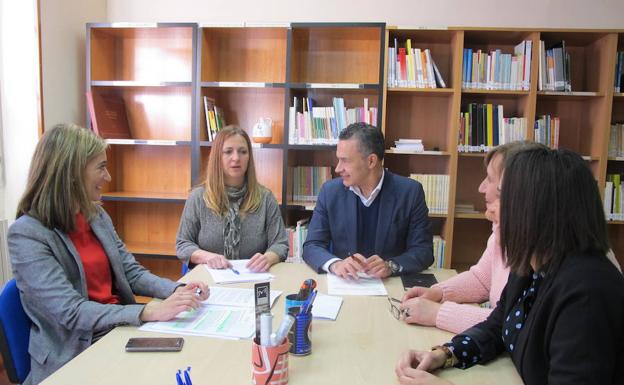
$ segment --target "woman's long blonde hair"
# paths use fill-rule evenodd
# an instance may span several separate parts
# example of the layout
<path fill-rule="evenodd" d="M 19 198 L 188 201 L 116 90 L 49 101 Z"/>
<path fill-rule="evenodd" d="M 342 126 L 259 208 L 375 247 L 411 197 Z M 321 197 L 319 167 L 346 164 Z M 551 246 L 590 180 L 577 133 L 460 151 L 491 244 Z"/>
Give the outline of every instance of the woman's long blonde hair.
<path fill-rule="evenodd" d="M 237 126 L 233 125 L 229 125 L 219 131 L 213 143 L 210 153 L 208 161 L 206 174 L 204 200 L 208 208 L 221 216 L 227 212 L 229 203 L 224 181 L 224 174 L 222 158 L 224 142 L 229 138 L 235 135 L 239 135 L 244 138 L 248 148 L 249 154 L 249 160 L 247 170 L 245 176 L 247 187 L 247 192 L 240 206 L 240 211 L 242 214 L 256 211 L 260 206 L 262 198 L 262 187 L 258 182 L 256 176 L 253 155 L 250 138 L 244 130 Z"/>
<path fill-rule="evenodd" d="M 90 220 L 97 212 L 97 204 L 89 199 L 84 182 L 84 174 L 87 163 L 90 159 L 106 150 L 107 146 L 106 142 L 91 131 L 73 124 L 59 124 L 44 133 L 37 145 L 31 162 L 26 189 L 18 205 L 16 218 L 26 215 L 30 215 L 40 221 L 46 227 L 52 229 L 57 228 L 67 233 L 73 231 L 75 227 L 75 211 L 76 207 Z"/>

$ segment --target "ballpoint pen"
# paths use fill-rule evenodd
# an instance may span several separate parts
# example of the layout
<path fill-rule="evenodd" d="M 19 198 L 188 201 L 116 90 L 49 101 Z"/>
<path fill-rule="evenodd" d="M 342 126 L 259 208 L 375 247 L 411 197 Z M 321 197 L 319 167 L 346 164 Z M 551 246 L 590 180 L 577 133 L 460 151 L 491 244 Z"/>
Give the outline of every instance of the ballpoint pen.
<path fill-rule="evenodd" d="M 240 272 L 232 267 L 230 267 L 230 270 L 234 273 L 238 275 L 240 275 Z"/>
<path fill-rule="evenodd" d="M 185 385 L 192 385 L 192 382 L 190 376 L 190 372 L 191 368 L 190 366 L 184 371 Z"/>
<path fill-rule="evenodd" d="M 179 369 L 176 373 L 176 377 L 177 385 L 185 385 L 184 382 L 181 377 L 181 372 Z"/>

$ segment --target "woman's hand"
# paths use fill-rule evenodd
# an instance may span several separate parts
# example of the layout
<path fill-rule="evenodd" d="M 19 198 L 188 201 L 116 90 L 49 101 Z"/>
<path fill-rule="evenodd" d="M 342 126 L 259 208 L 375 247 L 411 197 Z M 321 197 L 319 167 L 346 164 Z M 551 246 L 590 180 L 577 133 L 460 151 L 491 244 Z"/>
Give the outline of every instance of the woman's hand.
<path fill-rule="evenodd" d="M 415 297 L 403 302 L 401 305 L 401 309 L 407 310 L 404 320 L 405 322 L 427 326 L 436 326 L 437 316 L 441 305 L 438 303 L 427 299 L 423 297 Z"/>
<path fill-rule="evenodd" d="M 246 267 L 253 272 L 265 272 L 269 270 L 270 266 L 279 262 L 279 256 L 274 253 L 269 251 L 264 254 L 256 253 L 249 261 L 246 266 Z"/>
<path fill-rule="evenodd" d="M 395 372 L 399 378 L 406 373 L 409 369 L 417 369 L 421 371 L 431 372 L 443 366 L 446 360 L 446 354 L 441 350 L 425 351 L 409 350 L 402 353 L 395 367 Z"/>
<path fill-rule="evenodd" d="M 209 289 L 203 283 L 197 282 L 193 282 L 185 286 L 178 287 L 169 297 L 162 301 L 151 301 L 146 305 L 140 315 L 140 320 L 144 322 L 155 321 L 167 321 L 172 319 L 178 314 L 183 311 L 188 311 L 196 308 L 200 306 L 202 300 L 207 299 L 209 295 Z M 201 289 L 201 293 L 197 293 L 197 289 Z"/>
<path fill-rule="evenodd" d="M 430 373 L 419 369 L 408 368 L 407 370 L 400 375 L 397 374 L 399 382 L 404 385 L 453 385 L 451 382 L 441 379 Z"/>
<path fill-rule="evenodd" d="M 443 293 L 441 289 L 437 288 L 429 288 L 416 286 L 409 289 L 404 295 L 402 299 L 402 303 L 412 298 L 421 297 L 430 300 L 434 302 L 441 302 L 443 297 Z"/>
<path fill-rule="evenodd" d="M 205 251 L 206 250 L 196 250 L 191 256 L 191 262 L 198 264 L 206 264 L 209 268 L 216 269 L 222 269 L 229 268 L 232 266 L 228 259 L 222 255 Z"/>

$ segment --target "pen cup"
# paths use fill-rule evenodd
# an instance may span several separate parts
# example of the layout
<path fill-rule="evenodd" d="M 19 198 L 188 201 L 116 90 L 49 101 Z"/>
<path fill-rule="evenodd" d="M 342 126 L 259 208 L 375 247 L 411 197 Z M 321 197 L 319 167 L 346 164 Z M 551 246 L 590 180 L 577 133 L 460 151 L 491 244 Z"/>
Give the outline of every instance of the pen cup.
<path fill-rule="evenodd" d="M 281 345 L 273 346 L 265 346 L 259 345 L 254 339 L 252 343 L 252 383 L 255 385 L 284 385 L 288 383 L 288 354 L 290 344 L 286 338 Z"/>
<path fill-rule="evenodd" d="M 293 307 L 299 307 L 305 303 L 305 300 L 298 300 L 297 298 L 298 294 L 290 294 L 286 296 L 285 303 L 285 314 L 289 314 L 289 309 Z"/>
<path fill-rule="evenodd" d="M 290 349 L 290 353 L 296 355 L 307 355 L 311 353 L 311 342 L 309 334 L 311 330 L 310 325 L 311 327 L 312 314 L 311 312 L 303 313 L 300 312 L 300 307 L 291 307 L 289 310 L 289 314 L 295 317 L 295 321 L 288 334 L 288 339 L 291 344 Z"/>

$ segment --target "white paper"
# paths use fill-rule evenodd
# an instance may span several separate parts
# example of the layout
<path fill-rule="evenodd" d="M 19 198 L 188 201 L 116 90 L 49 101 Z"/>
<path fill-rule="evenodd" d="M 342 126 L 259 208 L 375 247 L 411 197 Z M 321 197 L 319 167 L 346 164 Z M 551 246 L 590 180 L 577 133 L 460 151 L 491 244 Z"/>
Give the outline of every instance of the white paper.
<path fill-rule="evenodd" d="M 250 338 L 255 332 L 255 314 L 253 308 L 245 307 L 236 307 L 212 305 L 204 305 L 191 311 L 186 311 L 179 314 L 173 320 L 161 322 L 150 322 L 145 324 L 139 328 L 140 330 L 189 335 L 212 336 L 226 338 Z"/>
<path fill-rule="evenodd" d="M 388 295 L 386 289 L 381 279 L 372 277 L 368 275 L 360 273 L 359 275 L 359 279 L 344 279 L 332 274 L 327 274 L 328 295 L 351 295 L 374 296 Z"/>
<path fill-rule="evenodd" d="M 318 293 L 313 304 L 312 311 L 313 318 L 327 319 L 336 320 L 339 311 L 341 307 L 343 301 L 342 297 L 332 296 Z"/>
<path fill-rule="evenodd" d="M 266 272 L 262 273 L 255 273 L 249 270 L 246 266 L 250 259 L 242 259 L 240 260 L 232 260 L 228 261 L 232 264 L 232 268 L 236 270 L 240 274 L 236 274 L 232 269 L 212 269 L 205 265 L 204 265 L 211 275 L 215 283 L 219 284 L 260 281 L 268 281 L 275 277 L 271 274 Z"/>
<path fill-rule="evenodd" d="M 201 303 L 208 305 L 217 305 L 237 307 L 248 307 L 252 308 L 255 307 L 254 289 L 219 287 L 211 286 L 209 298 Z M 275 290 L 271 290 L 270 295 L 271 300 L 270 305 L 272 307 L 275 301 L 282 293 L 282 291 Z"/>

